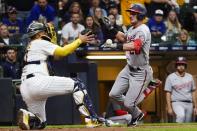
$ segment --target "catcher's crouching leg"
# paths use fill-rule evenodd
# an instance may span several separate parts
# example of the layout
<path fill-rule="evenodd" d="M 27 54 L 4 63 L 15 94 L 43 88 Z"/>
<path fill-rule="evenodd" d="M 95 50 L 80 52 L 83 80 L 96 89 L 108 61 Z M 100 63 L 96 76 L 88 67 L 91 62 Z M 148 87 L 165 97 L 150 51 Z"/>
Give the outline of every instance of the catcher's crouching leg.
<path fill-rule="evenodd" d="M 87 125 L 85 126 L 89 127 L 93 127 L 100 126 L 102 124 L 108 125 L 106 124 L 106 120 L 104 118 L 98 117 L 98 116 L 95 111 L 93 105 L 93 104 L 87 92 L 87 90 L 84 84 L 78 79 L 72 79 L 76 82 L 74 84 L 73 97 L 75 102 L 80 113 L 86 117 L 85 120 L 85 121 Z"/>

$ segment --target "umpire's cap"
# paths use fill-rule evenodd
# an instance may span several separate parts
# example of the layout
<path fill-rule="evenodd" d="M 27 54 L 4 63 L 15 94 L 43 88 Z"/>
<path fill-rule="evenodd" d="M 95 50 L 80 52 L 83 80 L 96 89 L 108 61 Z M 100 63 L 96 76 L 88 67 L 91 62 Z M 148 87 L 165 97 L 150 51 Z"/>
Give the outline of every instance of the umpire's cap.
<path fill-rule="evenodd" d="M 133 12 L 137 14 L 138 21 L 139 20 L 143 20 L 146 16 L 147 11 L 144 5 L 140 4 L 131 4 L 130 8 L 125 11 L 129 12 Z"/>
<path fill-rule="evenodd" d="M 187 66 L 187 61 L 185 57 L 181 56 L 179 56 L 178 58 L 177 56 L 176 63 L 175 62 L 176 66 L 182 64 L 186 66 Z"/>
<path fill-rule="evenodd" d="M 31 37 L 38 33 L 43 31 L 47 31 L 47 26 L 46 28 L 45 24 L 35 21 L 34 21 L 28 26 L 27 31 L 28 37 Z"/>

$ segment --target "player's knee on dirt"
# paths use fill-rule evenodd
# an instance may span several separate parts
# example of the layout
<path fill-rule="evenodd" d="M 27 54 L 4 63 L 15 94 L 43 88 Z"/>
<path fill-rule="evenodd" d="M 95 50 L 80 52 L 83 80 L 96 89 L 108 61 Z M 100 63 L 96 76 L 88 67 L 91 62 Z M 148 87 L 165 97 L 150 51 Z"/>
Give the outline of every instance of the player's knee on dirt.
<path fill-rule="evenodd" d="M 29 121 L 30 129 L 44 129 L 46 127 L 47 123 L 45 122 L 41 122 L 41 120 L 36 116 L 31 116 Z"/>

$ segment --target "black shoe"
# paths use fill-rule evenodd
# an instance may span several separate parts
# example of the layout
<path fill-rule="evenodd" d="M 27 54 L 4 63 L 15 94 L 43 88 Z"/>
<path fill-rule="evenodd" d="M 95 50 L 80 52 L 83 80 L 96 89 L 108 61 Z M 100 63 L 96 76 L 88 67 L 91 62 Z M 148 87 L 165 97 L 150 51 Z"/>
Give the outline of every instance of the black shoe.
<path fill-rule="evenodd" d="M 137 125 L 138 121 L 142 120 L 143 116 L 144 118 L 144 113 L 140 113 L 135 119 L 132 119 L 130 123 L 127 124 L 129 125 L 126 125 L 132 127 L 133 125 L 133 127 Z"/>

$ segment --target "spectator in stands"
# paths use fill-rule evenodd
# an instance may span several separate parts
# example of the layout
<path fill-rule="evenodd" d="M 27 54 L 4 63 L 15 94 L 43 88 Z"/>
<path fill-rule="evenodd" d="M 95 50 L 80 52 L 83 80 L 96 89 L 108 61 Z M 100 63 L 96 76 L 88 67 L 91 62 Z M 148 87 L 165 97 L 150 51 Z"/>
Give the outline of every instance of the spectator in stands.
<path fill-rule="evenodd" d="M 29 15 L 30 11 L 34 4 L 35 0 L 6 0 L 9 6 L 14 6 L 17 10 L 17 18 L 19 19 L 24 23 L 26 23 L 26 20 Z"/>
<path fill-rule="evenodd" d="M 193 22 L 192 9 L 193 5 L 191 6 L 190 4 L 191 0 L 186 0 L 183 6 L 181 7 L 180 12 L 179 19 L 182 25 L 182 29 L 183 28 L 190 32 L 192 29 L 193 31 L 193 24 L 192 20 Z M 188 22 L 189 21 L 191 22 Z"/>
<path fill-rule="evenodd" d="M 4 77 L 9 77 L 13 79 L 20 79 L 21 73 L 21 67 L 19 62 L 17 62 L 17 53 L 16 49 L 12 48 L 8 48 L 6 52 L 6 56 L 5 54 L 6 58 L 4 63 L 3 61 L 3 64 L 2 64 Z"/>
<path fill-rule="evenodd" d="M 9 32 L 7 26 L 3 24 L 0 24 L 0 46 L 2 47 L 6 45 L 9 45 Z"/>
<path fill-rule="evenodd" d="M 71 14 L 74 13 L 78 13 L 80 16 L 79 22 L 82 24 L 84 21 L 84 17 L 83 19 L 84 16 L 79 3 L 77 2 L 73 2 L 70 6 L 68 12 L 67 11 L 64 15 L 63 21 L 65 24 L 71 21 L 70 18 L 71 20 Z"/>
<path fill-rule="evenodd" d="M 87 16 L 85 22 L 85 28 L 90 29 L 93 33 L 95 36 L 95 40 L 94 40 L 89 44 L 93 45 L 98 46 L 102 43 L 103 43 L 103 33 L 101 29 L 100 27 L 99 29 L 99 27 L 94 21 L 92 16 Z"/>
<path fill-rule="evenodd" d="M 4 0 L 0 0 L 0 19 L 2 19 L 3 15 L 6 13 L 7 1 Z"/>
<path fill-rule="evenodd" d="M 195 6 L 193 6 L 193 17 L 191 23 L 193 24 L 193 28 L 192 29 L 194 30 L 191 30 L 191 34 L 193 39 L 197 42 L 197 5 Z"/>
<path fill-rule="evenodd" d="M 17 11 L 15 7 L 11 6 L 9 6 L 7 11 L 8 15 L 8 17 L 3 18 L 2 23 L 6 25 L 7 25 L 8 29 L 10 35 L 14 35 L 16 34 L 23 33 L 23 28 L 24 30 L 23 26 L 23 22 L 19 19 L 17 19 Z"/>
<path fill-rule="evenodd" d="M 150 30 L 152 37 L 152 42 L 158 43 L 156 42 L 161 42 L 161 36 L 164 35 L 165 31 L 166 33 L 166 27 L 163 20 L 163 16 L 164 14 L 162 10 L 158 9 L 159 10 L 156 10 L 154 15 L 153 18 L 151 18 L 148 22 L 148 26 Z"/>
<path fill-rule="evenodd" d="M 180 9 L 179 5 L 180 6 L 182 6 L 184 2 L 184 0 L 149 0 L 151 1 L 147 6 L 148 14 L 147 12 L 148 16 L 148 17 L 152 17 L 154 15 L 156 10 L 159 9 L 163 10 L 164 14 L 164 16 L 163 14 L 164 18 L 166 18 L 168 14 L 169 11 L 173 9 L 174 11 L 175 9 L 178 14 Z"/>
<path fill-rule="evenodd" d="M 180 33 L 177 41 L 174 45 L 184 45 L 188 46 L 186 45 L 191 46 L 196 46 L 197 44 L 193 39 L 192 41 L 187 30 L 183 29 L 182 29 Z"/>
<path fill-rule="evenodd" d="M 167 113 L 172 116 L 175 116 L 176 118 L 176 122 L 179 123 L 188 122 L 192 122 L 192 120 L 193 112 L 196 116 L 197 115 L 197 111 L 196 92 L 195 93 L 196 88 L 195 83 L 192 75 L 186 72 L 187 66 L 187 62 L 185 57 L 178 57 L 175 63 L 176 71 L 170 74 L 167 78 L 165 84 L 166 97 L 167 107 Z"/>
<path fill-rule="evenodd" d="M 0 47 L 2 47 L 6 45 L 19 44 L 21 43 L 21 40 L 19 36 L 17 35 L 10 36 L 7 25 L 3 24 L 0 24 Z"/>
<path fill-rule="evenodd" d="M 116 24 L 120 26 L 124 25 L 123 24 L 123 20 L 122 15 L 120 15 L 118 11 L 118 7 L 116 3 L 113 1 L 109 3 L 108 10 L 109 14 L 111 14 L 115 16 Z"/>
<path fill-rule="evenodd" d="M 47 22 L 54 22 L 55 18 L 55 14 L 56 16 L 54 8 L 48 4 L 47 0 L 38 0 L 38 3 L 34 5 L 32 9 L 31 10 L 29 17 L 27 19 L 27 25 L 28 25 L 33 21 L 35 20 L 36 21 L 39 19 L 45 18 Z"/>
<path fill-rule="evenodd" d="M 100 7 L 106 10 L 106 13 L 108 11 L 109 3 L 114 0 L 100 0 Z"/>
<path fill-rule="evenodd" d="M 76 39 L 81 31 L 85 29 L 84 26 L 79 23 L 80 19 L 80 14 L 78 13 L 73 13 L 71 16 L 71 22 L 70 22 L 63 26 L 62 31 L 62 39 L 63 45 L 70 43 Z"/>
<path fill-rule="evenodd" d="M 89 10 L 89 14 L 90 16 L 94 16 L 95 14 L 94 15 L 94 11 L 96 8 L 100 8 L 103 15 L 103 16 L 107 16 L 107 14 L 106 10 L 100 7 L 100 0 L 92 0 L 91 2 L 91 6 Z"/>
<path fill-rule="evenodd" d="M 178 19 L 176 12 L 173 10 L 171 10 L 168 15 L 167 19 L 165 23 L 167 29 L 166 33 L 167 39 L 167 41 L 175 41 L 176 39 L 176 38 L 181 31 L 181 25 Z"/>
<path fill-rule="evenodd" d="M 101 18 L 104 17 L 102 10 L 100 7 L 98 7 L 94 8 L 93 12 L 94 10 L 94 14 L 93 18 L 95 23 L 100 27 L 101 26 L 100 21 Z"/>

